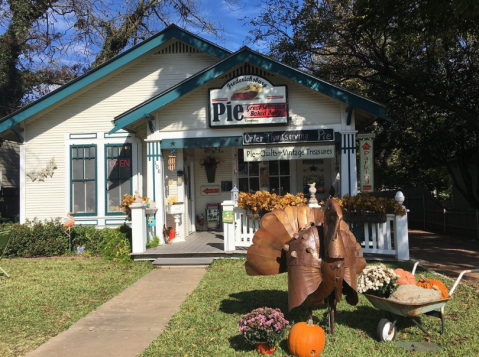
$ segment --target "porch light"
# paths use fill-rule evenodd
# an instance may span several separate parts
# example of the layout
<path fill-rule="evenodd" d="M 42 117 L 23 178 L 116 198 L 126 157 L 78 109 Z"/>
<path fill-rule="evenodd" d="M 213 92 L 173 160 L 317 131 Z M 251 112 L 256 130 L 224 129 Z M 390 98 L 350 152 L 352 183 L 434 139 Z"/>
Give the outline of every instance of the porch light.
<path fill-rule="evenodd" d="M 233 202 L 234 206 L 237 206 L 238 197 L 239 195 L 239 191 L 236 186 L 235 184 L 233 188 L 231 191 L 231 201 Z"/>

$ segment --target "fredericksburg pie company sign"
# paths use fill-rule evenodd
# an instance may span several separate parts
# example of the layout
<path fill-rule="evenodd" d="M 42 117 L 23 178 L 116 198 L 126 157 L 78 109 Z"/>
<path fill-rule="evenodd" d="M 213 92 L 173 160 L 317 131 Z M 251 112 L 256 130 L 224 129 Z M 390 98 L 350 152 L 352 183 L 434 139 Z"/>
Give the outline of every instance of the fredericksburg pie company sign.
<path fill-rule="evenodd" d="M 210 108 L 209 123 L 210 127 L 240 126 L 257 125 L 268 125 L 287 124 L 287 91 L 285 86 L 278 86 L 274 87 L 269 81 L 261 77 L 254 75 L 243 75 L 234 78 L 225 83 L 224 87 L 217 89 L 210 89 L 209 94 L 209 102 Z"/>

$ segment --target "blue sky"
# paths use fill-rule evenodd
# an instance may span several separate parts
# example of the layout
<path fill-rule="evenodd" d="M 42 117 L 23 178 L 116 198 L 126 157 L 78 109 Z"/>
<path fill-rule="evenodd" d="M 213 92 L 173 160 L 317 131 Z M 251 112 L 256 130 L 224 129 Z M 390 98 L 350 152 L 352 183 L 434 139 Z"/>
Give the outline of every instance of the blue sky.
<path fill-rule="evenodd" d="M 225 29 L 224 39 L 218 39 L 211 35 L 199 34 L 201 36 L 231 51 L 236 51 L 244 45 L 246 45 L 256 50 L 261 50 L 259 46 L 249 43 L 245 43 L 245 40 L 248 35 L 249 27 L 246 21 L 239 20 L 246 17 L 253 18 L 261 13 L 258 6 L 263 1 L 259 0 L 236 0 L 235 5 L 230 6 L 223 0 L 201 0 L 200 8 L 209 20 L 219 24 Z"/>

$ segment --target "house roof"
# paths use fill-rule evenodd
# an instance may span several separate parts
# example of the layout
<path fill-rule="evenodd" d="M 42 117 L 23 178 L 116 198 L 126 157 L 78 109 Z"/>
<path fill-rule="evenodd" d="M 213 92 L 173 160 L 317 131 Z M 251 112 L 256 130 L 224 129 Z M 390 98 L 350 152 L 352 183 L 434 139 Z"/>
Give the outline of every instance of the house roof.
<path fill-rule="evenodd" d="M 284 77 L 292 81 L 345 103 L 348 104 L 351 109 L 356 108 L 375 116 L 386 120 L 390 120 L 386 113 L 386 107 L 382 104 L 356 94 L 345 89 L 331 84 L 299 70 L 272 59 L 247 47 L 242 47 L 241 49 L 225 58 L 213 65 L 201 71 L 163 92 L 149 99 L 114 118 L 114 127 L 109 133 L 113 133 L 144 117 L 147 117 L 150 113 L 183 96 L 212 80 L 224 74 L 239 64 L 247 62 L 268 71 Z"/>
<path fill-rule="evenodd" d="M 141 56 L 149 51 L 171 39 L 175 38 L 200 50 L 220 59 L 228 57 L 231 52 L 215 44 L 182 29 L 175 25 L 170 25 L 162 31 L 95 68 L 44 96 L 1 119 L 0 120 L 0 133 L 12 128 L 19 123 L 40 112 L 50 106 L 58 102 L 107 75 Z"/>

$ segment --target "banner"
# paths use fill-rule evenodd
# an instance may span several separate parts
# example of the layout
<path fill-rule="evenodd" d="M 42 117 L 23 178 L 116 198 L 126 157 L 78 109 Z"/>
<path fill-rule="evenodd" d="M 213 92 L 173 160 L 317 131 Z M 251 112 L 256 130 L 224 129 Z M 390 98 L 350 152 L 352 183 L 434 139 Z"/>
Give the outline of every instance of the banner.
<path fill-rule="evenodd" d="M 321 146 L 311 146 L 310 147 L 298 146 L 277 147 L 271 148 L 244 148 L 243 150 L 245 162 L 261 161 L 288 160 L 313 159 L 335 158 L 335 152 L 334 145 L 327 145 Z"/>
<path fill-rule="evenodd" d="M 362 139 L 359 141 L 360 159 L 360 192 L 374 192 L 374 166 L 373 143 L 373 139 Z"/>

